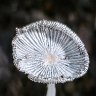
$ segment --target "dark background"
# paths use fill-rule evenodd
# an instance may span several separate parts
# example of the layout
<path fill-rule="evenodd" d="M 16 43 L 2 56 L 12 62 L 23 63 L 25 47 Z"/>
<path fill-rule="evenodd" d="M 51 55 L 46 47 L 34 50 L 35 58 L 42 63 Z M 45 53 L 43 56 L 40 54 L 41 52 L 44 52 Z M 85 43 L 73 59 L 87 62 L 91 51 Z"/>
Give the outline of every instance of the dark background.
<path fill-rule="evenodd" d="M 68 82 L 64 84 L 58 84 L 56 85 L 57 91 L 57 96 L 96 96 L 96 47 L 96 0 L 0 0 L 0 96 L 45 96 L 46 94 L 47 89 L 46 84 L 35 83 L 29 80 L 25 74 L 18 71 L 15 67 L 13 63 L 11 42 L 16 33 L 15 30 L 16 27 L 22 27 L 32 22 L 43 19 L 59 21 L 65 24 L 77 33 L 78 35 L 84 43 L 88 51 L 90 58 L 90 65 L 87 74 L 80 78 L 75 80 L 72 82 Z"/>

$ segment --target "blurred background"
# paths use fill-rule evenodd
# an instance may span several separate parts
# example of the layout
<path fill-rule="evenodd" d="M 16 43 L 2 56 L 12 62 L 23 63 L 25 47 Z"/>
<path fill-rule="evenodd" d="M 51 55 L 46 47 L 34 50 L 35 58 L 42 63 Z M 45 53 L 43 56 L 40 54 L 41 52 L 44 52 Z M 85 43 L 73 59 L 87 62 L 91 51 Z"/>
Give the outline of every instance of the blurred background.
<path fill-rule="evenodd" d="M 46 96 L 47 87 L 46 84 L 35 83 L 28 79 L 27 77 L 28 76 L 23 73 L 18 71 L 15 67 L 13 63 L 11 42 L 16 33 L 15 28 L 18 27 L 22 27 L 35 21 L 43 19 L 59 21 L 65 24 L 78 34 L 78 35 L 84 43 L 86 48 L 87 48 L 90 58 L 90 66 L 88 71 L 87 74 L 80 78 L 75 80 L 72 82 L 68 82 L 64 84 L 57 84 L 56 87 L 57 92 L 57 96 L 96 96 L 96 0 L 0 0 L 0 96 Z"/>

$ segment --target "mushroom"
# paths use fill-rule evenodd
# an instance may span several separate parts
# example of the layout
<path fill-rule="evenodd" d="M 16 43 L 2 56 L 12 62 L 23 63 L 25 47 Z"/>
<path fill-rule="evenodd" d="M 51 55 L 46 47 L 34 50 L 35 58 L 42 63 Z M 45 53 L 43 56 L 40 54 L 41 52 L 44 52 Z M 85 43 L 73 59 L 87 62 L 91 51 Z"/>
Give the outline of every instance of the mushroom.
<path fill-rule="evenodd" d="M 78 78 L 82 76 L 87 72 L 89 65 L 89 59 L 88 54 L 83 43 L 77 35 L 70 29 L 65 25 L 58 22 L 53 21 L 41 20 L 26 26 L 22 28 L 16 28 L 16 31 L 17 33 L 12 42 L 13 49 L 13 53 L 14 63 L 17 68 L 18 69 L 26 74 L 28 74 L 28 78 L 35 82 L 39 82 L 48 84 L 48 87 L 47 96 L 55 96 L 55 84 L 58 83 L 63 83 L 68 81 L 72 81 L 76 78 Z"/>

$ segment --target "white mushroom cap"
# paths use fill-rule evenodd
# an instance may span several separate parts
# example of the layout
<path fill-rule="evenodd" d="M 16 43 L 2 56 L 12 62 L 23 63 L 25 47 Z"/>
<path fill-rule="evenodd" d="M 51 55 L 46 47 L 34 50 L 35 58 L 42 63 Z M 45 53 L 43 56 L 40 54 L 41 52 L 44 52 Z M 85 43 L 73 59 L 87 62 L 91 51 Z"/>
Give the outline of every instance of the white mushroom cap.
<path fill-rule="evenodd" d="M 28 25 L 20 29 L 17 29 L 17 33 L 12 42 L 13 50 L 14 63 L 15 65 L 19 70 L 28 74 L 29 79 L 30 79 L 36 82 L 49 83 L 63 83 L 67 81 L 71 81 L 75 79 L 84 75 L 88 69 L 89 63 L 89 58 L 86 50 L 83 43 L 82 42 L 77 35 L 73 32 L 66 26 L 60 23 L 51 21 L 43 20 L 40 21 L 29 25 Z"/>

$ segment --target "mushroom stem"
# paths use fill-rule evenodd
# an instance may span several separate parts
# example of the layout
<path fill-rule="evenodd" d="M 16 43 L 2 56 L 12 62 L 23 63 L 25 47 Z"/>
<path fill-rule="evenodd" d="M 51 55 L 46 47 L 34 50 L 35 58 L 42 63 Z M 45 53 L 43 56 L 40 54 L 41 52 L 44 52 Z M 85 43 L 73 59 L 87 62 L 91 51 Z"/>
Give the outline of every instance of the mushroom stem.
<path fill-rule="evenodd" d="M 48 84 L 47 87 L 48 88 L 47 91 L 47 95 L 45 96 L 55 96 L 56 94 L 55 84 Z"/>

